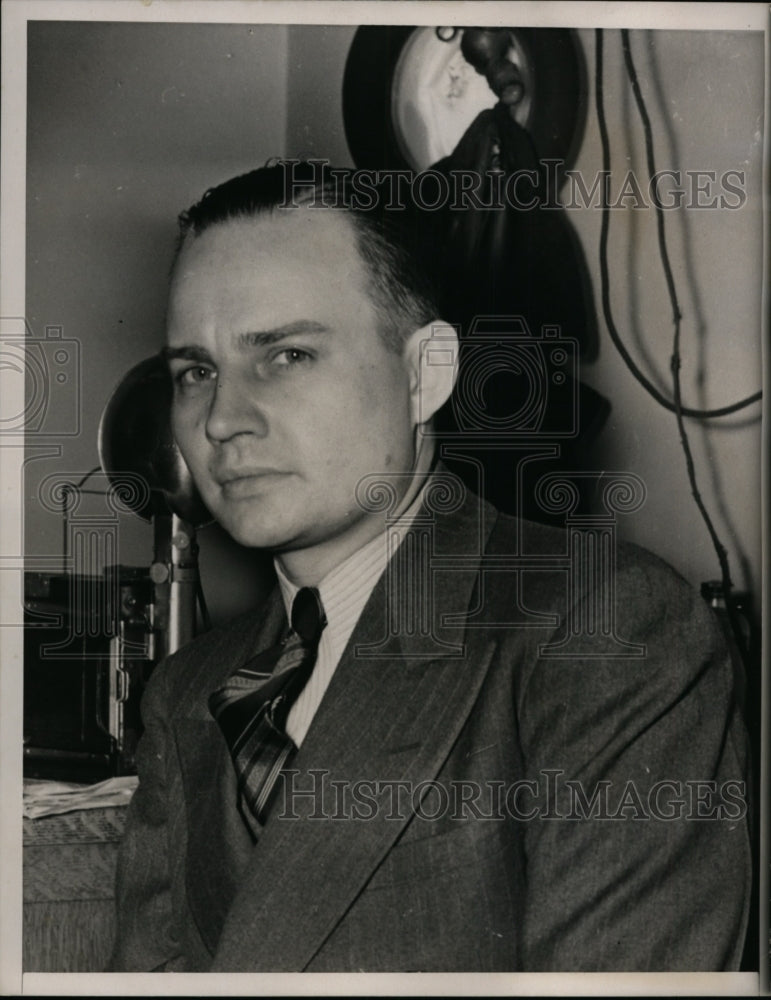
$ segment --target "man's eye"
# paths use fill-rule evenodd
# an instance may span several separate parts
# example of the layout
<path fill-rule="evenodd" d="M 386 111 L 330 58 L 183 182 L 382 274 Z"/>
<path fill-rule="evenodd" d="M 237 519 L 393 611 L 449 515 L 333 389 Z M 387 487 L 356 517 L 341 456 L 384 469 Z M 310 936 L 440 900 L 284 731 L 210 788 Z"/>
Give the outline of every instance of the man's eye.
<path fill-rule="evenodd" d="M 215 377 L 215 372 L 206 366 L 196 365 L 181 370 L 174 375 L 174 380 L 177 385 L 183 388 L 199 385 Z"/>
<path fill-rule="evenodd" d="M 313 356 L 308 352 L 302 349 L 296 348 L 284 348 L 276 353 L 272 358 L 272 362 L 276 367 L 285 368 L 306 363 L 313 360 Z"/>

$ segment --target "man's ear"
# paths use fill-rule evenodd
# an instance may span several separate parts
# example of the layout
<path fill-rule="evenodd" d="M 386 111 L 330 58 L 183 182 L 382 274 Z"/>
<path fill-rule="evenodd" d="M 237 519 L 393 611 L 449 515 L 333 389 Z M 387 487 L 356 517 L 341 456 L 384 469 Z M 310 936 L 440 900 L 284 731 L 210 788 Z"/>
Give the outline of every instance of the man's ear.
<path fill-rule="evenodd" d="M 457 376 L 459 343 L 456 329 L 450 324 L 441 320 L 434 321 L 414 331 L 405 343 L 403 356 L 410 375 L 410 391 L 413 423 L 417 425 L 427 423 L 451 395 Z"/>

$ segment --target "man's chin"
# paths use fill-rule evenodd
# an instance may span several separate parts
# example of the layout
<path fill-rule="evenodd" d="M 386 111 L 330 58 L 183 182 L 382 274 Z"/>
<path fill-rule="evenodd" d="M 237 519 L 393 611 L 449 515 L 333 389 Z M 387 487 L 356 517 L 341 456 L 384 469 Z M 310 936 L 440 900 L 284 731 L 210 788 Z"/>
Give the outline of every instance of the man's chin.
<path fill-rule="evenodd" d="M 219 523 L 230 536 L 240 545 L 249 548 L 279 551 L 288 545 L 292 545 L 293 537 L 293 532 L 280 530 L 276 527 L 269 529 L 261 525 L 234 523 L 226 519 L 220 519 Z"/>
<path fill-rule="evenodd" d="M 292 519 L 285 507 L 280 518 L 275 511 L 265 511 L 263 516 L 256 517 L 253 511 L 246 517 L 227 516 L 227 512 L 217 517 L 219 524 L 237 543 L 247 548 L 266 550 L 276 555 L 310 549 L 327 544 L 335 545 L 343 537 L 354 531 L 361 520 L 344 518 L 338 524 L 326 522 L 322 516 L 310 523 L 303 519 Z"/>

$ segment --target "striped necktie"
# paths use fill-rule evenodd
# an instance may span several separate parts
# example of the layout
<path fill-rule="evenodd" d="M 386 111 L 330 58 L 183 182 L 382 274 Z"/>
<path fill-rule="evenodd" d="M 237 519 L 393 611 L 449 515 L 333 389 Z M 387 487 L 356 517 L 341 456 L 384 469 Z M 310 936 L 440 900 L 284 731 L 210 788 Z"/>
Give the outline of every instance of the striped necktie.
<path fill-rule="evenodd" d="M 285 723 L 291 707 L 310 677 L 316 660 L 319 640 L 326 621 L 318 590 L 307 587 L 298 590 L 292 605 L 290 633 L 282 643 L 255 656 L 235 672 L 221 688 L 211 694 L 208 707 L 220 726 L 230 751 L 238 778 L 238 807 L 253 835 L 257 837 L 266 817 L 268 805 L 279 775 L 289 756 L 297 748 L 285 731 Z"/>

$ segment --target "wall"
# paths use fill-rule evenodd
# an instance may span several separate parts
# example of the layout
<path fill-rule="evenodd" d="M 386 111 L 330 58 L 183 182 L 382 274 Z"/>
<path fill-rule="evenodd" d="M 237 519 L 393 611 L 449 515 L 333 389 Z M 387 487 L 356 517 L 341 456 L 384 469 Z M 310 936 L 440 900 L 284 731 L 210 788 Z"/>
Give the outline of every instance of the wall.
<path fill-rule="evenodd" d="M 322 157 L 339 166 L 354 166 L 345 137 L 342 111 L 342 75 L 348 51 L 356 30 L 354 26 L 327 26 L 293 25 L 288 27 L 288 53 L 287 148 L 289 156 L 301 158 Z"/>

